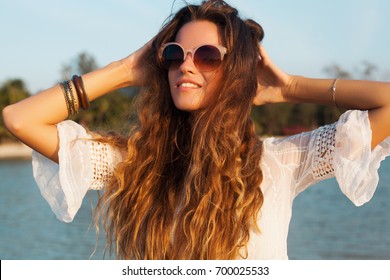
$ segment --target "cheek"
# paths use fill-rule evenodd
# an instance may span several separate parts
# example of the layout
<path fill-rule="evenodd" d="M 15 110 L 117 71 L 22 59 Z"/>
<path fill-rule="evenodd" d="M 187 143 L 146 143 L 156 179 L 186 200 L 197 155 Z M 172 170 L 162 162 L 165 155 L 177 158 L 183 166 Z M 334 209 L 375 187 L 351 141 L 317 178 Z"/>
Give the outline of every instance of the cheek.
<path fill-rule="evenodd" d="M 204 78 L 206 82 L 206 86 L 205 90 L 206 94 L 211 95 L 215 95 L 215 91 L 216 91 L 221 80 L 221 75 L 219 72 L 215 72 L 213 73 L 208 73 L 204 74 Z"/>
<path fill-rule="evenodd" d="M 172 72 L 173 71 L 168 71 L 168 80 L 170 88 L 172 89 L 172 85 L 174 84 L 174 76 Z"/>

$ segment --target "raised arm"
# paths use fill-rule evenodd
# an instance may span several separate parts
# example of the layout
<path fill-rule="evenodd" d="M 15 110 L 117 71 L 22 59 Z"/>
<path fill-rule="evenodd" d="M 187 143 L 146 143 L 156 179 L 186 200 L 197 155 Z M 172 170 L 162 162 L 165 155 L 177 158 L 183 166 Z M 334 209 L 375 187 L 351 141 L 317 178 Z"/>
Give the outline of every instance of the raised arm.
<path fill-rule="evenodd" d="M 11 105 L 5 107 L 2 112 L 5 125 L 10 132 L 21 141 L 40 153 L 58 163 L 58 156 L 59 142 L 56 124 L 64 120 L 68 117 L 68 112 L 67 107 L 61 87 L 58 85 Z M 90 101 L 97 99 L 107 93 L 122 87 L 140 85 L 142 84 L 142 66 L 138 62 L 138 58 L 146 48 L 150 47 L 151 41 L 141 49 L 129 56 L 123 59 L 112 63 L 102 68 L 82 76 L 84 87 Z"/>
<path fill-rule="evenodd" d="M 390 83 L 369 81 L 353 80 L 317 79 L 308 78 L 288 75 L 272 63 L 264 48 L 261 45 L 258 70 L 259 84 L 258 94 L 254 101 L 255 105 L 260 105 L 268 103 L 286 102 L 297 103 L 312 103 L 335 106 L 342 108 L 349 109 L 368 110 L 372 133 L 372 149 L 390 135 Z"/>

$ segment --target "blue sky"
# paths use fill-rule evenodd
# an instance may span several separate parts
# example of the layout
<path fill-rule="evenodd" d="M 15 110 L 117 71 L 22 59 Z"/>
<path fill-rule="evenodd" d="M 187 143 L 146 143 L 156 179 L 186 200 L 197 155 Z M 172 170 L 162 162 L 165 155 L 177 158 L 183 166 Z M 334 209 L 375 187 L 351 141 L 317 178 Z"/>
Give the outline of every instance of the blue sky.
<path fill-rule="evenodd" d="M 159 28 L 171 11 L 173 0 L 149 0 L 145 1 L 125 0 L 76 0 L 43 0 L 39 1 L 27 0 L 0 0 L 0 83 L 9 78 L 23 78 L 32 93 L 51 86 L 60 79 L 60 72 L 62 64 L 69 63 L 79 52 L 86 51 L 94 56 L 100 66 L 128 55 L 141 46 L 158 32 Z M 348 70 L 352 70 L 360 65 L 363 60 L 371 62 L 378 66 L 381 73 L 390 73 L 390 16 L 390 0 L 294 0 L 226 0 L 239 10 L 242 17 L 254 19 L 262 25 L 266 33 L 264 44 L 273 60 L 284 70 L 290 74 L 314 77 L 327 77 L 322 68 L 336 63 Z M 182 0 L 176 0 L 175 7 L 181 6 Z M 200 1 L 187 0 L 192 4 Z"/>

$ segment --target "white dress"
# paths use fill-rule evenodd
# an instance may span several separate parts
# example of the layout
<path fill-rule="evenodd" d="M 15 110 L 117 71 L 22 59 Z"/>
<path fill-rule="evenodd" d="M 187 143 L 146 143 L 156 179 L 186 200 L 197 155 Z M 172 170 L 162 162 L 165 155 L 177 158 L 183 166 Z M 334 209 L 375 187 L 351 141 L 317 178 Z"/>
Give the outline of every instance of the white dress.
<path fill-rule="evenodd" d="M 287 240 L 289 225 L 292 213 L 292 204 L 295 197 L 311 185 L 328 178 L 335 177 L 342 191 L 355 205 L 359 206 L 370 200 L 378 184 L 379 179 L 377 171 L 381 162 L 390 152 L 390 136 L 371 151 L 371 131 L 367 111 L 348 111 L 341 116 L 338 122 L 311 131 L 280 139 L 270 138 L 264 140 L 264 150 L 261 162 L 261 168 L 263 172 L 263 181 L 261 185 L 264 196 L 264 203 L 261 209 L 261 215 L 258 222 L 261 233 L 252 232 L 248 247 L 248 259 L 287 259 Z M 91 137 L 83 127 L 71 121 L 65 121 L 58 124 L 60 144 L 59 155 L 59 165 L 33 151 L 33 174 L 42 194 L 59 220 L 66 222 L 71 222 L 81 205 L 82 201 L 88 190 L 96 190 L 103 189 L 116 164 L 122 160 L 121 153 L 108 145 L 90 141 Z"/>

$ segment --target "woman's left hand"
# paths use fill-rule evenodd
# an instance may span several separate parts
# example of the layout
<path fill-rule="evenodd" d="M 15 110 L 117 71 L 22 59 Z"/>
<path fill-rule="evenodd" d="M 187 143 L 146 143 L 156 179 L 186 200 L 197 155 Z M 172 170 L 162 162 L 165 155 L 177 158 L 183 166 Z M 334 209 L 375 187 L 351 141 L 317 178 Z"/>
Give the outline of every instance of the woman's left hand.
<path fill-rule="evenodd" d="M 276 103 L 285 102 L 288 100 L 287 96 L 291 88 L 294 83 L 294 77 L 289 75 L 284 72 L 273 63 L 270 59 L 265 49 L 262 45 L 259 45 L 259 58 L 257 67 L 258 87 L 257 94 L 253 102 L 255 106 L 256 105 L 263 105 L 269 103 Z"/>

